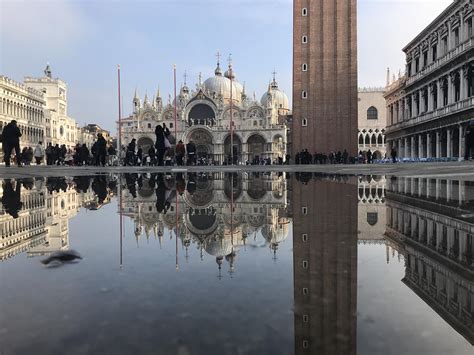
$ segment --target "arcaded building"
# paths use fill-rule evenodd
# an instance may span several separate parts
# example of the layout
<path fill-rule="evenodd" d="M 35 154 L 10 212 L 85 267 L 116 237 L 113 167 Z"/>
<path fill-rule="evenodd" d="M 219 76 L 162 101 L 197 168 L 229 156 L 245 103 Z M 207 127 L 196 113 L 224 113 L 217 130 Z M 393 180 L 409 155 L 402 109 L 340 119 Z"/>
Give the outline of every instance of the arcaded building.
<path fill-rule="evenodd" d="M 357 155 L 357 71 L 356 0 L 339 1 L 329 0 L 294 0 L 293 29 L 293 102 L 292 149 L 293 153 L 307 148 L 312 154 L 317 153 L 327 154 L 331 152 L 347 149 L 351 156 Z"/>
<path fill-rule="evenodd" d="M 467 125 L 474 117 L 474 82 L 473 78 L 474 62 L 473 16 L 474 4 L 470 0 L 457 0 L 450 5 L 403 49 L 406 55 L 406 74 L 388 86 L 385 94 L 387 110 L 387 151 L 393 147 L 397 150 L 400 157 L 413 158 L 462 158 L 464 154 L 464 137 Z"/>
<path fill-rule="evenodd" d="M 375 158 L 378 159 L 384 158 L 386 153 L 385 132 L 387 123 L 384 93 L 384 88 L 360 88 L 358 92 L 358 151 L 361 152 L 366 153 L 370 150 Z"/>
<path fill-rule="evenodd" d="M 177 138 L 186 143 L 192 140 L 196 144 L 198 157 L 207 157 L 221 164 L 231 156 L 231 145 L 239 163 L 243 163 L 256 159 L 269 159 L 273 162 L 279 158 L 285 159 L 287 139 L 287 129 L 286 118 L 290 111 L 288 97 L 279 87 L 275 75 L 259 101 L 255 95 L 251 97 L 246 94 L 245 88 L 238 80 L 235 72 L 230 64 L 227 71 L 223 72 L 218 61 L 214 74 L 203 82 L 200 74 L 194 90 L 188 87 L 186 81 L 179 91 L 176 106 L 176 124 L 174 118 L 175 102 L 170 98 L 164 104 L 159 90 L 151 101 L 146 94 L 143 103 L 136 92 L 133 101 L 134 113 L 122 121 L 122 130 L 121 141 L 124 146 L 134 138 L 145 154 L 155 141 L 155 126 L 165 124 L 174 135 L 176 129 Z M 233 140 L 230 134 L 231 120 L 233 124 Z"/>

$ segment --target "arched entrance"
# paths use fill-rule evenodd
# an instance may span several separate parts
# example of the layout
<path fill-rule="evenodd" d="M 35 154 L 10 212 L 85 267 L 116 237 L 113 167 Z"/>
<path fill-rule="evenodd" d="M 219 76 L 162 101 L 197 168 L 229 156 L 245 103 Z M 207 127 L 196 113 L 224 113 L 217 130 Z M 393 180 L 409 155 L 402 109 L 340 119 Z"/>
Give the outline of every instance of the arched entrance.
<path fill-rule="evenodd" d="M 232 162 L 236 164 L 242 160 L 242 142 L 240 138 L 235 134 L 233 134 L 232 145 L 232 150 L 231 149 L 231 137 L 229 134 L 226 138 L 224 142 L 224 149 L 225 161 L 228 163 Z"/>
<path fill-rule="evenodd" d="M 151 146 L 154 146 L 154 143 L 152 139 L 148 137 L 142 137 L 138 139 L 137 145 L 137 149 L 140 148 L 141 148 L 144 154 L 148 154 L 148 150 L 149 150 Z"/>
<path fill-rule="evenodd" d="M 248 160 L 253 164 L 258 164 L 260 159 L 263 158 L 263 155 L 265 151 L 265 141 L 263 137 L 257 134 L 254 134 L 248 138 L 247 143 L 248 151 L 249 155 Z"/>
<path fill-rule="evenodd" d="M 188 122 L 190 126 L 199 125 L 205 125 L 210 126 L 214 125 L 215 121 L 215 114 L 213 109 L 209 105 L 203 104 L 197 104 L 189 111 L 188 118 Z"/>
<path fill-rule="evenodd" d="M 213 149 L 212 136 L 206 129 L 202 129 L 196 128 L 190 133 L 188 137 L 188 141 L 191 140 L 195 143 L 197 152 L 197 158 L 205 158 L 212 157 L 213 153 Z"/>

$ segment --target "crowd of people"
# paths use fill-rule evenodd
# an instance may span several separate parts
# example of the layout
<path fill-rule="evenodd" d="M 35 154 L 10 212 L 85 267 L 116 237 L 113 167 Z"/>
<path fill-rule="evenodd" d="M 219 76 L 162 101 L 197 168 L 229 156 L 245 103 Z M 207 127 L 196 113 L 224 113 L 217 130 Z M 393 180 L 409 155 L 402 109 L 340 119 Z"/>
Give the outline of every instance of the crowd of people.
<path fill-rule="evenodd" d="M 102 134 L 98 133 L 96 142 L 89 148 L 86 144 L 78 144 L 72 149 L 62 145 L 49 143 L 45 148 L 41 141 L 34 147 L 24 147 L 20 151 L 20 139 L 22 135 L 16 121 L 13 120 L 4 127 L 0 137 L 0 141 L 3 146 L 5 166 L 10 166 L 12 160 L 19 166 L 37 164 L 79 166 L 89 165 L 102 166 L 120 165 L 133 166 L 210 165 L 219 164 L 210 157 L 203 155 L 198 156 L 196 146 L 191 138 L 186 144 L 181 140 L 177 141 L 165 123 L 157 125 L 155 129 L 155 142 L 152 146 L 146 147 L 146 152 L 133 138 L 126 146 L 122 146 L 118 157 L 114 146 L 106 141 Z M 347 150 L 327 153 L 310 153 L 307 148 L 295 154 L 293 163 L 297 165 L 304 164 L 371 164 L 381 158 L 371 151 L 359 151 L 358 155 L 354 157 L 350 156 Z M 225 165 L 242 163 L 249 165 L 291 164 L 292 159 L 289 155 L 285 155 L 285 161 L 281 156 L 272 162 L 271 158 L 255 156 L 244 162 L 235 150 L 221 163 Z M 465 143 L 465 160 L 469 160 L 474 152 L 474 129 L 471 125 L 466 128 Z M 397 151 L 392 148 L 390 152 L 390 159 L 393 163 L 397 162 Z M 387 160 L 387 155 L 382 159 Z M 12 159 L 12 153 L 16 154 Z"/>

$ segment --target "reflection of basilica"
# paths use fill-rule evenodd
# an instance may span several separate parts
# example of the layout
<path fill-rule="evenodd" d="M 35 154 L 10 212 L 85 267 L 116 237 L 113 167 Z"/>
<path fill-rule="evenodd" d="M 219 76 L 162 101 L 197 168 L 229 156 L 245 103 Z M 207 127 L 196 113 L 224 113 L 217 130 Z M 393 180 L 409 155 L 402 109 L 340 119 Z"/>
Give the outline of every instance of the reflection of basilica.
<path fill-rule="evenodd" d="M 80 208 L 96 201 L 96 196 L 92 190 L 78 191 L 73 182 L 62 178 L 47 178 L 46 181 L 40 177 L 39 179 L 18 179 L 14 180 L 6 179 L 1 183 L 0 192 L 3 201 L 0 207 L 0 260 L 5 260 L 25 251 L 31 256 L 48 254 L 54 251 L 68 249 L 69 245 L 69 219 L 75 216 Z"/>
<path fill-rule="evenodd" d="M 469 342 L 474 345 L 474 268 L 473 257 L 474 215 L 472 211 L 474 196 L 474 182 L 425 178 L 392 178 L 387 185 L 387 228 L 386 235 L 389 241 L 405 258 L 405 276 L 402 281 Z"/>
<path fill-rule="evenodd" d="M 295 354 L 356 354 L 357 259 L 357 180 L 351 178 L 341 184 L 327 180 L 311 179 L 302 183 L 294 178 L 292 186 L 294 285 L 294 304 Z"/>
<path fill-rule="evenodd" d="M 178 137 L 186 143 L 192 139 L 196 144 L 198 156 L 212 157 L 216 161 L 222 163 L 231 153 L 230 145 L 232 144 L 234 153 L 241 157 L 241 161 L 252 161 L 255 157 L 276 159 L 285 155 L 287 140 L 286 118 L 289 112 L 289 103 L 286 94 L 280 90 L 275 77 L 259 102 L 255 96 L 248 97 L 243 86 L 236 80 L 235 73 L 230 63 L 227 71 L 223 73 L 218 61 L 214 76 L 202 82 L 200 75 L 195 90 L 191 90 L 186 83 L 181 87 L 177 100 L 177 127 L 174 127 L 174 103 L 169 99 L 167 104 L 163 105 L 159 90 L 150 103 L 146 94 L 143 104 L 135 91 L 133 102 L 134 111 L 131 116 L 122 120 L 123 135 L 122 142 L 127 145 L 134 137 L 145 155 L 155 140 L 155 126 L 165 123 L 172 133 L 176 128 Z M 232 120 L 234 124 L 234 136 L 231 144 L 229 130 L 231 119 L 231 105 L 232 107 Z"/>
<path fill-rule="evenodd" d="M 165 230 L 178 236 L 187 253 L 189 247 L 194 243 L 201 252 L 201 258 L 206 254 L 213 256 L 220 267 L 225 258 L 233 269 L 236 253 L 250 238 L 254 239 L 261 235 L 275 254 L 281 241 L 286 240 L 289 230 L 289 222 L 286 209 L 286 181 L 284 176 L 264 175 L 259 174 L 244 176 L 235 174 L 215 173 L 213 174 L 187 174 L 186 178 L 181 173 L 175 176 L 159 174 L 140 176 L 124 176 L 127 189 L 123 191 L 122 213 L 134 220 L 136 241 L 144 234 L 148 239 L 152 233 L 162 242 Z"/>

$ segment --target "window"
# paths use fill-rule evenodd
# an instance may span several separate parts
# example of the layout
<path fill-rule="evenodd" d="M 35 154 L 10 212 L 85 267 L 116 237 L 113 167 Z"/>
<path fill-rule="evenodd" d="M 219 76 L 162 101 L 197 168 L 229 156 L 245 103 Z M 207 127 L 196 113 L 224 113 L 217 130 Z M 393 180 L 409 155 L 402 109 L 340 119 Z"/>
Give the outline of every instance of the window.
<path fill-rule="evenodd" d="M 447 37 L 446 35 L 443 39 L 442 37 L 442 49 L 445 55 L 448 51 L 448 42 Z"/>
<path fill-rule="evenodd" d="M 414 71 L 415 75 L 419 70 L 420 69 L 419 67 L 420 61 L 419 57 L 415 59 L 415 73 Z"/>
<path fill-rule="evenodd" d="M 308 340 L 303 340 L 303 348 L 305 349 L 309 348 L 309 344 Z"/>
<path fill-rule="evenodd" d="M 303 242 L 307 242 L 308 238 L 308 236 L 305 232 L 303 235 L 302 233 L 302 240 Z"/>
<path fill-rule="evenodd" d="M 307 295 L 309 291 L 308 288 L 303 288 L 302 291 L 303 295 Z"/>
<path fill-rule="evenodd" d="M 407 75 L 410 76 L 412 75 L 412 63 L 410 62 L 408 63 L 407 64 Z"/>
<path fill-rule="evenodd" d="M 302 126 L 305 127 L 307 126 L 307 120 L 308 119 L 304 118 L 302 120 Z"/>
<path fill-rule="evenodd" d="M 303 72 L 307 71 L 307 65 L 308 64 L 304 63 L 302 65 L 302 70 Z"/>
<path fill-rule="evenodd" d="M 436 44 L 432 46 L 432 62 L 436 61 L 437 59 L 437 46 Z"/>
<path fill-rule="evenodd" d="M 152 128 L 151 125 L 151 123 L 148 123 L 148 128 Z"/>
<path fill-rule="evenodd" d="M 428 51 L 425 51 L 423 54 L 423 66 L 427 66 L 428 64 Z"/>
<path fill-rule="evenodd" d="M 306 323 L 309 321 L 309 316 L 305 314 L 302 318 L 303 318 L 303 322 Z"/>
<path fill-rule="evenodd" d="M 307 209 L 308 211 L 307 207 L 302 207 L 302 213 L 303 215 L 307 215 Z"/>
<path fill-rule="evenodd" d="M 371 106 L 367 111 L 367 119 L 370 120 L 377 120 L 378 118 L 378 110 L 373 106 Z"/>
<path fill-rule="evenodd" d="M 472 37 L 473 33 L 473 21 L 472 17 L 470 18 L 466 21 L 467 29 L 467 36 L 468 38 Z"/>
<path fill-rule="evenodd" d="M 302 11 L 302 16 L 307 16 L 307 8 L 303 8 Z"/>
<path fill-rule="evenodd" d="M 306 260 L 304 260 L 303 259 L 302 264 L 303 269 L 307 269 L 308 267 L 308 261 Z"/>
<path fill-rule="evenodd" d="M 458 46 L 460 41 L 459 34 L 459 27 L 457 27 L 454 31 L 454 46 Z"/>
<path fill-rule="evenodd" d="M 308 43 L 308 37 L 305 35 L 303 35 L 302 38 L 302 43 L 304 44 Z"/>
<path fill-rule="evenodd" d="M 169 128 L 173 128 L 173 123 L 169 123 Z"/>
<path fill-rule="evenodd" d="M 307 99 L 307 92 L 303 90 L 302 93 L 302 99 Z"/>

